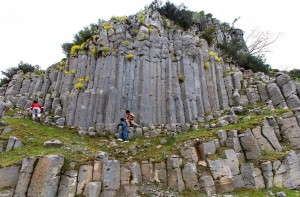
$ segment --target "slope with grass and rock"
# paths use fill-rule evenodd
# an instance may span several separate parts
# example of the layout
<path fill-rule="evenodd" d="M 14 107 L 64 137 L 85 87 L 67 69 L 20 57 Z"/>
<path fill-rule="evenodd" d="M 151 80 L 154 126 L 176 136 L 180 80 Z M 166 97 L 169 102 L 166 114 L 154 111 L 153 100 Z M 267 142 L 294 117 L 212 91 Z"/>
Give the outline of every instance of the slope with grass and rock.
<path fill-rule="evenodd" d="M 100 25 L 96 34 L 80 46 L 74 47 L 68 59 L 48 68 L 45 73 L 17 73 L 7 86 L 0 88 L 0 112 L 2 119 L 0 123 L 0 196 L 189 196 L 228 194 L 239 196 L 257 196 L 273 195 L 281 196 L 280 191 L 292 196 L 300 196 L 297 190 L 300 184 L 300 84 L 291 80 L 289 76 L 281 72 L 266 74 L 243 69 L 228 63 L 218 56 L 219 51 L 213 45 L 209 46 L 206 40 L 199 37 L 197 29 L 182 30 L 160 16 L 159 11 L 145 10 L 123 20 L 116 18 Z M 115 127 L 120 117 L 124 116 L 127 108 L 135 113 L 140 127 L 128 127 L 130 142 L 124 143 L 116 140 L 117 131 Z M 28 108 L 34 99 L 43 104 L 45 111 L 41 122 L 32 122 Z M 215 39 L 220 40 L 221 36 L 232 38 L 237 35 L 222 32 L 220 27 Z M 218 27 L 217 20 L 208 20 Z"/>

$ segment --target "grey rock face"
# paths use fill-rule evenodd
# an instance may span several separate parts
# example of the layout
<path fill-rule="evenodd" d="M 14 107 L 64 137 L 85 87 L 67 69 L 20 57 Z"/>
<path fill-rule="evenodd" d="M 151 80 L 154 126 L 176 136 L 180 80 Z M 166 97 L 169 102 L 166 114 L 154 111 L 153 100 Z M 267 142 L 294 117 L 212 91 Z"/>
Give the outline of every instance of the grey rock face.
<path fill-rule="evenodd" d="M 181 156 L 185 158 L 187 161 L 196 162 L 198 161 L 198 156 L 197 151 L 195 147 L 189 147 L 185 149 L 181 149 Z"/>
<path fill-rule="evenodd" d="M 93 166 L 91 165 L 82 165 L 79 170 L 78 177 L 78 182 L 76 192 L 77 196 L 78 195 L 82 194 L 85 188 L 87 183 L 90 183 L 88 182 L 92 181 L 93 171 Z"/>
<path fill-rule="evenodd" d="M 241 137 L 240 140 L 243 148 L 245 152 L 246 158 L 249 160 L 256 160 L 260 155 L 260 150 L 256 140 L 253 135 L 250 131 L 249 131 L 245 133 L 245 136 Z"/>
<path fill-rule="evenodd" d="M 194 163 L 186 163 L 184 166 L 183 171 L 182 169 L 183 180 L 187 189 L 191 189 L 197 191 L 201 190 L 200 189 L 198 178 L 196 164 Z"/>
<path fill-rule="evenodd" d="M 292 118 L 287 118 L 283 119 L 283 124 L 281 128 L 284 138 L 288 140 L 291 146 L 292 146 L 296 148 L 300 148 L 300 128 L 295 117 L 290 117 Z"/>
<path fill-rule="evenodd" d="M 20 166 L 8 166 L 10 167 L 6 167 L 0 168 L 0 188 L 9 187 L 14 187 L 17 183 L 19 178 L 20 172 L 19 174 Z"/>
<path fill-rule="evenodd" d="M 245 187 L 250 188 L 264 188 L 265 186 L 263 180 L 263 178 L 261 174 L 261 171 L 257 169 L 255 169 L 252 163 L 246 163 L 241 165 L 241 173 L 244 179 L 245 183 Z"/>
<path fill-rule="evenodd" d="M 200 157 L 203 161 L 205 159 L 207 155 L 210 155 L 215 153 L 216 151 L 216 149 L 214 141 L 207 141 L 209 142 L 205 142 L 199 145 L 200 155 Z"/>
<path fill-rule="evenodd" d="M 232 178 L 233 176 L 227 160 L 208 160 L 208 164 L 212 173 L 213 177 L 215 180 L 219 179 L 223 177 L 227 177 Z"/>
<path fill-rule="evenodd" d="M 160 183 L 167 183 L 167 177 L 166 166 L 165 162 L 161 162 L 159 163 L 155 163 L 154 166 L 154 178 L 155 182 Z"/>
<path fill-rule="evenodd" d="M 201 176 L 199 182 L 200 180 L 200 184 L 201 190 L 205 191 L 208 194 L 206 195 L 211 195 L 216 194 L 216 191 L 215 184 L 212 177 L 210 176 Z"/>
<path fill-rule="evenodd" d="M 57 191 L 58 185 L 60 178 L 60 171 L 64 161 L 64 157 L 60 156 L 53 155 L 50 155 L 40 158 L 34 171 L 32 177 L 30 187 L 29 186 L 27 195 L 31 197 L 36 196 L 41 196 L 41 195 L 49 197 L 54 197 Z"/>
<path fill-rule="evenodd" d="M 61 176 L 60 185 L 58 191 L 58 197 L 74 197 L 76 194 L 77 179 L 78 173 L 77 171 L 67 171 Z"/>
<path fill-rule="evenodd" d="M 267 86 L 267 88 L 268 94 L 272 101 L 274 106 L 282 107 L 286 107 L 287 106 L 283 96 L 281 93 L 280 89 L 279 88 L 275 83 L 272 83 Z"/>
<path fill-rule="evenodd" d="M 273 187 L 273 177 L 272 164 L 269 160 L 268 162 L 262 163 L 262 168 L 264 181 L 267 189 L 269 189 Z"/>
<path fill-rule="evenodd" d="M 234 150 L 230 149 L 228 150 L 224 150 L 222 153 L 226 158 L 230 167 L 232 174 L 233 175 L 238 175 L 240 173 L 239 166 L 239 161 Z"/>
<path fill-rule="evenodd" d="M 101 182 L 91 182 L 87 183 L 87 184 L 84 191 L 84 196 L 92 197 L 96 197 L 100 196 L 101 188 Z"/>
<path fill-rule="evenodd" d="M 20 171 L 20 175 L 18 181 L 15 191 L 14 196 L 17 197 L 25 197 L 28 189 L 33 172 L 34 168 L 34 165 L 36 161 L 36 158 L 30 157 L 29 157 L 22 160 L 22 167 Z"/>
<path fill-rule="evenodd" d="M 108 160 L 104 162 L 103 171 L 103 186 L 104 190 L 103 192 L 107 190 L 108 191 L 118 191 L 120 188 L 120 165 L 119 161 L 115 160 Z"/>
<path fill-rule="evenodd" d="M 53 141 L 48 141 L 44 142 L 44 146 L 48 148 L 59 148 L 64 144 L 59 140 L 51 140 Z"/>
<path fill-rule="evenodd" d="M 168 186 L 173 189 L 176 190 L 181 191 L 186 188 L 185 187 L 182 175 L 181 169 L 180 167 L 182 163 L 181 159 L 177 158 L 168 158 L 167 160 L 168 178 Z"/>

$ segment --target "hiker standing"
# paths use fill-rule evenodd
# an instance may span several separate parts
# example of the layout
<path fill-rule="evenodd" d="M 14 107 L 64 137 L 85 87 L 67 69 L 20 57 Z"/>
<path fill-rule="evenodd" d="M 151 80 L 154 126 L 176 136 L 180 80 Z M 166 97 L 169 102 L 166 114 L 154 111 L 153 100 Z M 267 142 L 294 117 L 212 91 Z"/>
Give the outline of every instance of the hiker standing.
<path fill-rule="evenodd" d="M 40 122 L 41 114 L 42 110 L 43 112 L 43 107 L 37 102 L 39 101 L 34 100 L 34 101 L 30 108 L 32 111 L 32 119 L 35 120 L 36 116 Z"/>
<path fill-rule="evenodd" d="M 132 126 L 139 127 L 139 125 L 135 123 L 135 117 L 133 113 L 132 113 L 128 110 L 126 110 L 126 120 L 127 126 Z"/>

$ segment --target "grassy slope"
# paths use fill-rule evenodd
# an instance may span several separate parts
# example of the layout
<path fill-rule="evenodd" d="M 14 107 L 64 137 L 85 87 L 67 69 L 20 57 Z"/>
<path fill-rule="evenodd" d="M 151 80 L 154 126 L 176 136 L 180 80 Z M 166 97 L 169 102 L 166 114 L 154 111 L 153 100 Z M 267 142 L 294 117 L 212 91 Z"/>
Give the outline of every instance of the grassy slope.
<path fill-rule="evenodd" d="M 226 126 L 222 128 L 207 129 L 201 128 L 198 130 L 178 135 L 174 137 L 162 136 L 146 139 L 134 138 L 128 143 L 124 143 L 116 141 L 117 146 L 110 146 L 110 141 L 115 140 L 112 136 L 108 137 L 98 137 L 82 136 L 78 135 L 76 130 L 68 129 L 62 129 L 35 124 L 30 120 L 9 118 L 4 120 L 15 129 L 11 132 L 0 136 L 0 140 L 10 136 L 14 136 L 18 138 L 23 142 L 24 146 L 14 150 L 0 153 L 0 166 L 6 166 L 18 163 L 24 158 L 28 156 L 40 156 L 50 154 L 64 155 L 67 162 L 75 161 L 79 164 L 90 162 L 94 157 L 94 153 L 101 150 L 109 153 L 111 157 L 123 161 L 137 161 L 146 160 L 153 157 L 155 161 L 160 161 L 173 154 L 178 154 L 183 142 L 192 139 L 198 138 L 202 142 L 215 138 L 214 132 L 221 129 L 228 130 L 237 129 L 243 131 L 247 128 L 252 128 L 261 124 L 261 120 L 266 116 L 273 115 L 279 115 L 287 111 L 285 110 L 277 110 L 274 112 L 266 111 L 261 115 L 256 115 L 252 113 L 245 114 L 252 118 L 246 121 L 242 120 L 245 116 L 239 116 L 240 120 L 238 124 Z M 266 196 L 266 190 L 248 190 L 244 189 L 234 192 L 235 196 Z M 261 161 L 270 160 L 281 159 L 287 154 L 284 152 L 263 152 Z M 47 148 L 43 147 L 43 143 L 48 140 L 61 140 L 64 144 L 64 148 Z M 181 194 L 184 196 L 201 196 L 201 194 L 193 191 L 186 190 Z M 160 139 L 167 139 L 167 144 L 159 146 Z M 291 196 L 297 196 L 298 193 L 294 191 L 284 190 L 286 193 L 293 192 Z M 143 146 L 147 143 L 151 143 L 150 147 Z M 132 151 L 133 146 L 137 147 Z M 218 158 L 218 154 L 217 156 L 211 158 Z M 64 167 L 68 168 L 68 164 Z M 275 187 L 274 192 L 277 191 Z"/>

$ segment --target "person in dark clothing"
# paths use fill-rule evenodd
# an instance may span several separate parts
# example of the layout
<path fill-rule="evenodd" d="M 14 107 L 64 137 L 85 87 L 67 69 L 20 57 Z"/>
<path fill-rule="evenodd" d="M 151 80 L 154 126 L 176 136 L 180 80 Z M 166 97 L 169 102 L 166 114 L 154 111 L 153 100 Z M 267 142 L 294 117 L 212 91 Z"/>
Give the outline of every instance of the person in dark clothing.
<path fill-rule="evenodd" d="M 127 130 L 127 126 L 124 118 L 120 118 L 120 122 L 121 121 L 116 127 L 117 128 L 121 126 L 122 128 L 122 130 L 120 134 L 118 139 L 119 141 L 123 141 L 123 136 L 125 141 L 123 142 L 129 142 Z"/>

